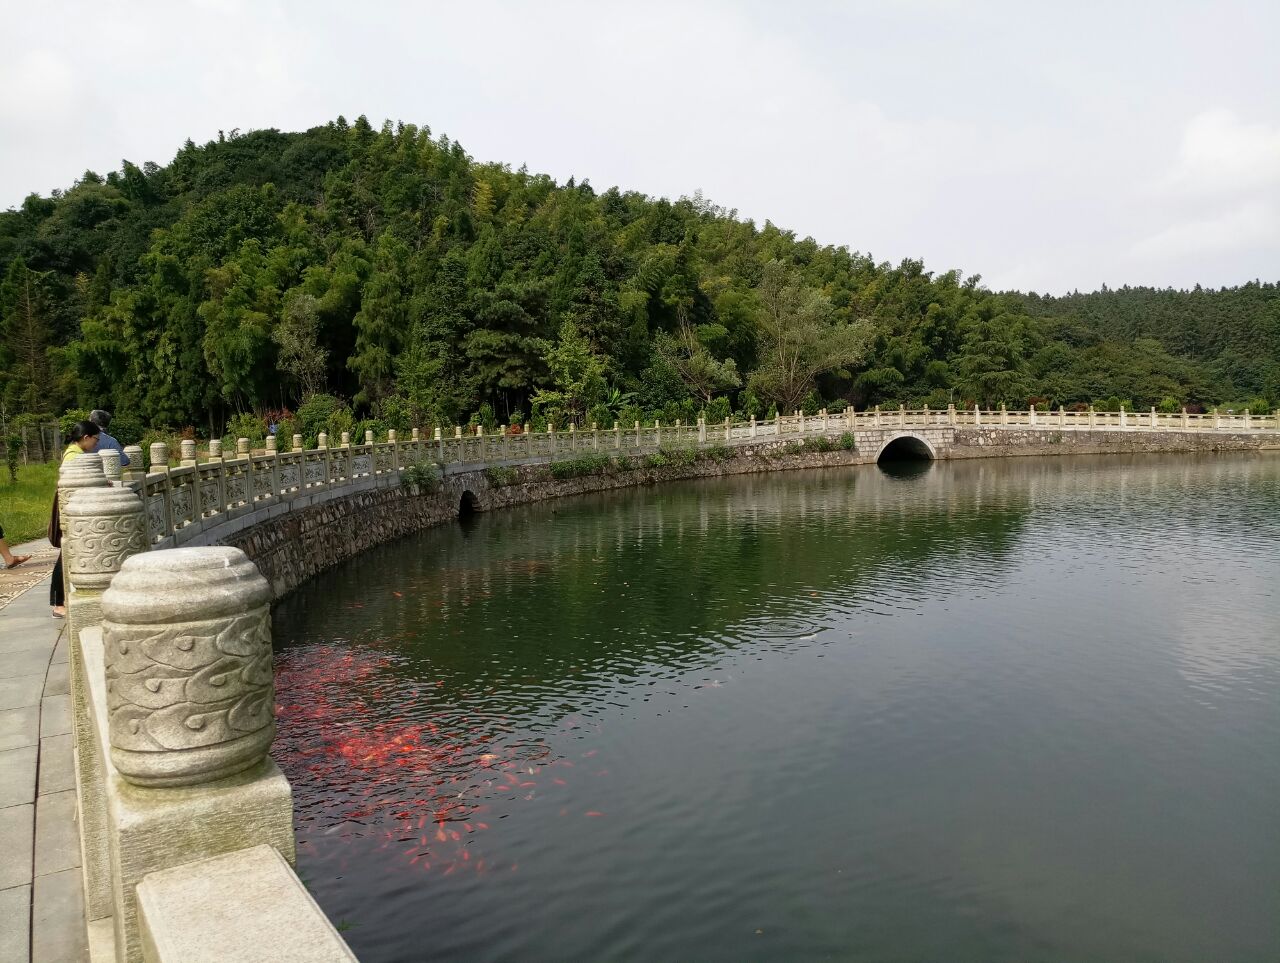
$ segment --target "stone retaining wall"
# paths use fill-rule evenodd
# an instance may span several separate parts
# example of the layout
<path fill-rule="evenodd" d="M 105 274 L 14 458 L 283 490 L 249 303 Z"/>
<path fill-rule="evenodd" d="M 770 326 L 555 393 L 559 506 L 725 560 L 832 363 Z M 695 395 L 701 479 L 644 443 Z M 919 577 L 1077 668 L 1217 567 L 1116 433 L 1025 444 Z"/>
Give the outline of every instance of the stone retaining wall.
<path fill-rule="evenodd" d="M 483 468 L 448 473 L 436 494 L 416 494 L 404 487 L 380 487 L 333 499 L 284 514 L 230 535 L 222 543 L 242 549 L 268 581 L 278 599 L 320 572 L 377 545 L 456 518 L 465 491 L 474 494 L 477 509 L 483 511 L 563 497 L 684 479 L 795 469 L 857 465 L 874 459 L 874 453 L 848 451 L 788 453 L 790 443 L 776 442 L 733 450 L 732 457 L 719 461 L 707 459 L 690 465 L 645 468 L 557 480 L 544 465 L 514 467 L 515 482 L 496 488 Z"/>
<path fill-rule="evenodd" d="M 1077 454 L 1140 453 L 1280 449 L 1280 438 L 1266 435 L 1222 432 L 1137 431 L 991 427 L 916 430 L 886 429 L 857 432 L 858 451 L 794 452 L 795 441 L 777 441 L 732 449 L 723 461 L 706 458 L 690 465 L 644 468 L 556 480 L 545 464 L 510 467 L 516 481 L 495 488 L 486 469 L 470 466 L 450 466 L 436 494 L 417 494 L 404 487 L 382 483 L 354 493 L 326 498 L 306 507 L 295 507 L 238 529 L 233 524 L 217 542 L 242 549 L 268 580 L 277 599 L 326 569 L 375 546 L 456 518 L 465 491 L 474 495 L 476 510 L 485 511 L 550 499 L 684 479 L 820 467 L 849 466 L 872 463 L 885 442 L 900 435 L 926 436 L 941 459 Z"/>
<path fill-rule="evenodd" d="M 1215 431 L 1198 431 L 1132 430 L 984 427 L 957 427 L 947 457 L 959 458 L 1084 454 L 1210 452 L 1280 449 L 1280 437 L 1268 434 Z"/>

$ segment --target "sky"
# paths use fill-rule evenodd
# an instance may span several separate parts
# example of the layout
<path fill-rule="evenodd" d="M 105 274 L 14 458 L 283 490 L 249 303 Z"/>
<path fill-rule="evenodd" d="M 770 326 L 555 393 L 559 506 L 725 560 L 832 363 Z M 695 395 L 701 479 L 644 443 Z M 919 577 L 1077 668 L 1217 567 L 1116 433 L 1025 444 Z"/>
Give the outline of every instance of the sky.
<path fill-rule="evenodd" d="M 88 169 L 104 174 L 126 160 L 167 164 L 188 137 L 200 144 L 232 129 L 302 130 L 342 116 L 415 123 L 458 140 L 473 158 L 659 197 L 703 196 L 745 217 L 894 262 L 919 257 L 930 270 L 980 274 L 985 287 L 1057 294 L 1109 285 L 1218 286 L 1280 279 L 1280 7 L 1274 0 L 1014 2 L 915 0 L 864 2 L 484 2 L 286 2 L 282 0 L 40 0 L 0 0 L 5 48 L 0 61 L 0 209 L 20 205 L 25 195 L 69 187 Z"/>

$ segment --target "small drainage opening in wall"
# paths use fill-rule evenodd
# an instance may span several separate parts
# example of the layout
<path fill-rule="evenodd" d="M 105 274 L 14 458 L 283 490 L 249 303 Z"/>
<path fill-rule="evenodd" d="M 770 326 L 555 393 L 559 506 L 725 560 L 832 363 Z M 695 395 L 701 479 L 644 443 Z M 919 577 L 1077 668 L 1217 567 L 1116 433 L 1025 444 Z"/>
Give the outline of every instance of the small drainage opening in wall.
<path fill-rule="evenodd" d="M 477 513 L 480 509 L 478 500 L 473 492 L 469 490 L 463 492 L 459 500 L 458 509 L 458 517 L 461 519 L 469 518 Z"/>

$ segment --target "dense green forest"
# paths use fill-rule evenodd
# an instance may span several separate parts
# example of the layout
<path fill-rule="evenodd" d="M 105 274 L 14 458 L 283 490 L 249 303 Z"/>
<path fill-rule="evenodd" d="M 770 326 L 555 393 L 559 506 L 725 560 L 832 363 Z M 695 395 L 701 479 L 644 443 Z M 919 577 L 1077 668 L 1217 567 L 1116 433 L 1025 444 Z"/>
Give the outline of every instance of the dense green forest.
<path fill-rule="evenodd" d="M 1272 282 L 1193 292 L 1130 288 L 1058 297 L 992 291 L 954 270 L 935 274 L 913 259 L 894 265 L 739 218 L 697 196 L 673 202 L 473 161 L 456 142 L 408 124 L 373 127 L 362 117 L 296 133 L 235 131 L 201 147 L 189 141 L 167 166 L 125 164 L 105 177 L 89 171 L 72 187 L 0 214 L 0 402 L 7 420 L 99 406 L 115 410 L 122 437 L 149 427 L 192 428 L 203 434 L 299 416 L 306 428 L 486 423 L 693 418 L 854 405 L 1087 405 L 1263 407 L 1280 401 L 1280 290 Z"/>

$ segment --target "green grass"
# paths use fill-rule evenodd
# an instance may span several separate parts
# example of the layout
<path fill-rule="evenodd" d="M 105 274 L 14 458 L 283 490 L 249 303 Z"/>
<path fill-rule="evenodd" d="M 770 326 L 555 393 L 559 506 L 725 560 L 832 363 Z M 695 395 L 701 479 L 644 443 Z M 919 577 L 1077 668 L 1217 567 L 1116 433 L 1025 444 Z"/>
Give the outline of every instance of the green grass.
<path fill-rule="evenodd" d="M 4 528 L 6 540 L 10 547 L 45 536 L 56 485 L 58 464 L 52 463 L 22 465 L 18 466 L 18 480 L 16 484 L 10 484 L 7 469 L 0 468 L 0 525 Z"/>

